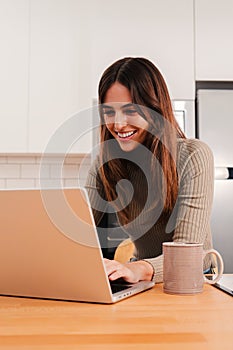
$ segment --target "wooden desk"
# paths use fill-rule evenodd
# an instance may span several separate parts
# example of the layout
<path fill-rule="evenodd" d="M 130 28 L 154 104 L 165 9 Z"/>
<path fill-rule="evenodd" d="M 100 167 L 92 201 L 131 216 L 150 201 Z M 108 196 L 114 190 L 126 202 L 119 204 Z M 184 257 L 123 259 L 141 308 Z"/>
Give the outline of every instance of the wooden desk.
<path fill-rule="evenodd" d="M 187 350 L 218 349 L 222 350 L 233 349 L 233 297 L 209 285 L 205 285 L 203 293 L 192 296 L 182 296 L 170 295 L 163 293 L 161 284 L 148 291 L 132 297 L 113 305 L 105 305 L 45 300 L 7 297 L 0 297 L 0 348 L 5 350 L 14 349 L 44 349 L 68 350 L 73 349 L 114 349 L 152 349 Z"/>

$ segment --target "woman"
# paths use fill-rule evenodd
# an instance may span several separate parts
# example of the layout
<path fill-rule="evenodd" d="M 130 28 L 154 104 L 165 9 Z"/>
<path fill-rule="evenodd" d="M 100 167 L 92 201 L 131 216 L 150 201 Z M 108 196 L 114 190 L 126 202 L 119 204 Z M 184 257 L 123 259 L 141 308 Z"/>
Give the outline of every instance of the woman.
<path fill-rule="evenodd" d="M 161 74 L 152 62 L 144 58 L 133 58 L 129 57 L 118 60 L 105 70 L 99 84 L 99 106 L 101 121 L 101 146 L 100 153 L 90 171 L 86 184 L 93 209 L 95 220 L 98 227 L 105 212 L 109 211 L 107 203 L 109 202 L 116 212 L 120 226 L 134 242 L 135 247 L 134 258 L 124 264 L 111 260 L 105 259 L 106 268 L 110 280 L 122 278 L 131 283 L 141 280 L 153 280 L 160 283 L 163 278 L 163 266 L 162 243 L 168 241 L 198 242 L 204 244 L 204 249 L 212 248 L 212 242 L 210 228 L 210 216 L 213 193 L 213 158 L 209 147 L 199 140 L 186 138 L 175 120 L 167 87 Z M 210 268 L 212 262 L 206 259 L 204 263 L 204 270 Z"/>

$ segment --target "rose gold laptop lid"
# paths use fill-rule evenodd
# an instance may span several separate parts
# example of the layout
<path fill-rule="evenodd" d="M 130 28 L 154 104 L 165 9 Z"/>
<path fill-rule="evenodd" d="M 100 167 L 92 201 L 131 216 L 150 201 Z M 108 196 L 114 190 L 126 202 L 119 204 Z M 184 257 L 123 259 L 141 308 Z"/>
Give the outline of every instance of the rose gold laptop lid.
<path fill-rule="evenodd" d="M 112 295 L 110 286 L 103 262 L 102 254 L 94 221 L 85 189 L 80 189 L 46 190 L 0 190 L 0 202 L 1 206 L 0 217 L 0 294 L 5 295 L 23 296 L 92 302 L 109 303 L 117 301 L 148 288 L 152 287 L 153 283 L 140 283 L 134 286 L 130 290 Z"/>

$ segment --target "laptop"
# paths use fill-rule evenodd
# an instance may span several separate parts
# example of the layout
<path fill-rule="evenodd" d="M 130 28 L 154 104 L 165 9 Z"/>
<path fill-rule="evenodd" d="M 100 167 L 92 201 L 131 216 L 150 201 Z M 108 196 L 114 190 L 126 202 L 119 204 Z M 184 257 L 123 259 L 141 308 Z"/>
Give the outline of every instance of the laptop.
<path fill-rule="evenodd" d="M 100 303 L 114 303 L 153 287 L 154 283 L 150 281 L 142 281 L 135 284 L 122 283 L 111 286 L 106 272 L 101 249 L 87 193 L 84 188 L 67 189 L 60 190 L 56 189 L 8 190 L 0 190 L 0 291 L 1 295 L 30 297 Z"/>
<path fill-rule="evenodd" d="M 214 284 L 214 286 L 224 291 L 232 296 L 233 296 L 233 274 L 224 274 L 217 283 Z"/>

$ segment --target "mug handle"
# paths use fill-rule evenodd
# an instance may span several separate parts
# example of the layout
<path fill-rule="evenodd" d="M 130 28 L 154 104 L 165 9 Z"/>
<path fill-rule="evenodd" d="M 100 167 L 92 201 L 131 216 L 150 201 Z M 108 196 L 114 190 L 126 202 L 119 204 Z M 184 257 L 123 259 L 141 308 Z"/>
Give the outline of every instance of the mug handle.
<path fill-rule="evenodd" d="M 224 268 L 224 265 L 222 257 L 219 252 L 214 249 L 210 249 L 205 251 L 204 250 L 203 259 L 205 258 L 207 254 L 213 254 L 217 257 L 218 263 L 218 273 L 216 278 L 212 280 L 207 279 L 203 274 L 204 282 L 205 282 L 209 284 L 213 284 L 217 283 L 222 276 Z"/>

